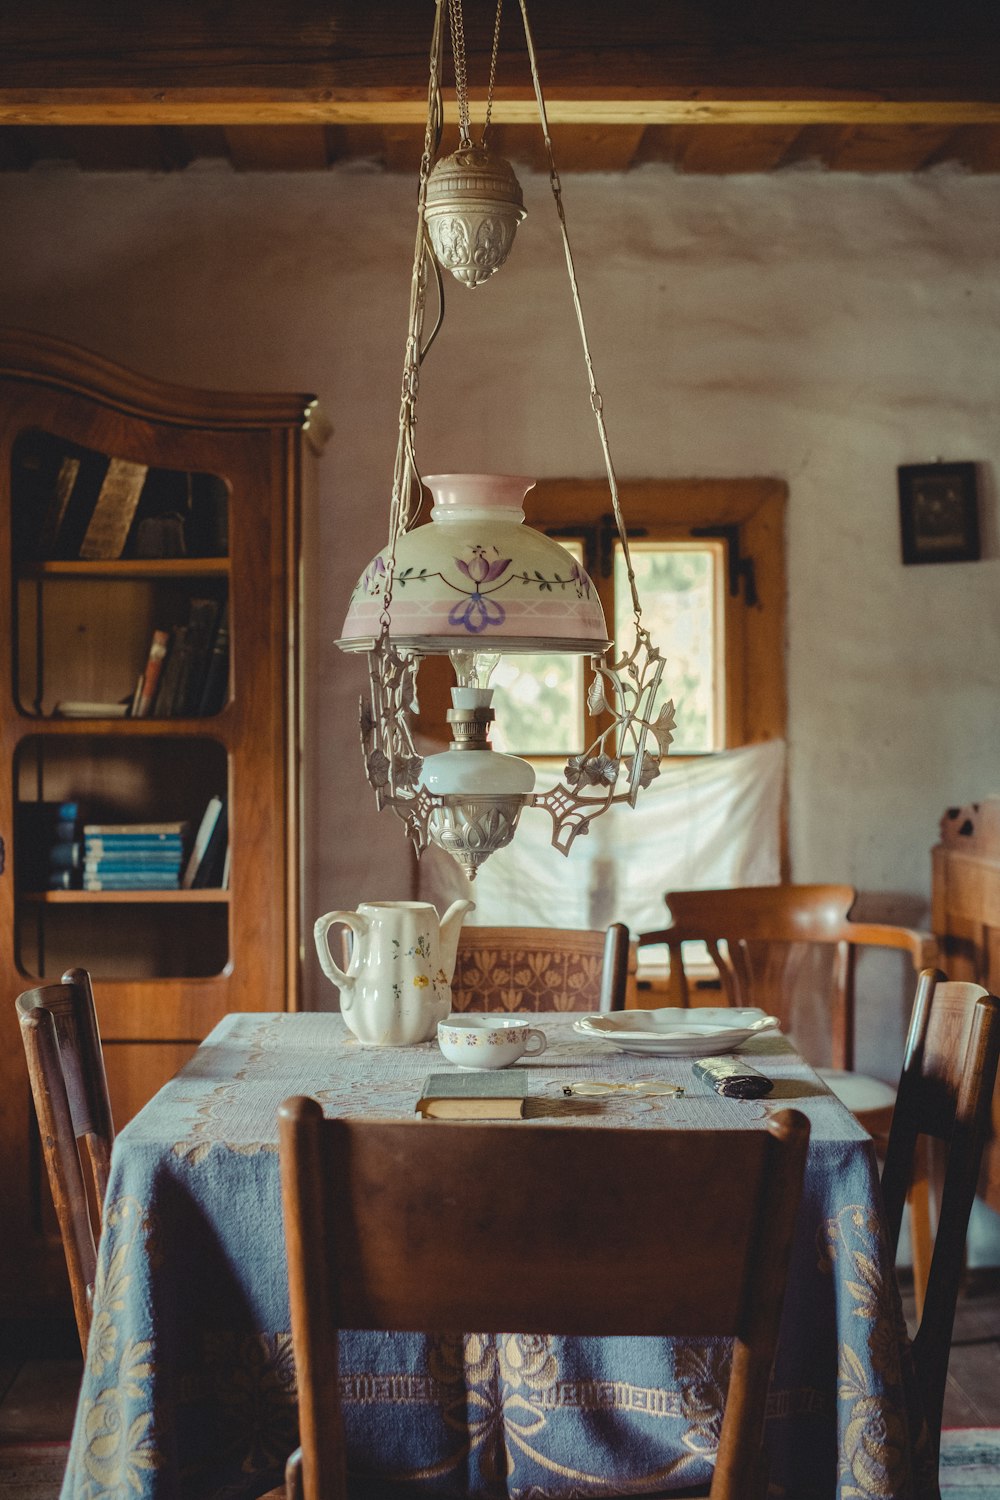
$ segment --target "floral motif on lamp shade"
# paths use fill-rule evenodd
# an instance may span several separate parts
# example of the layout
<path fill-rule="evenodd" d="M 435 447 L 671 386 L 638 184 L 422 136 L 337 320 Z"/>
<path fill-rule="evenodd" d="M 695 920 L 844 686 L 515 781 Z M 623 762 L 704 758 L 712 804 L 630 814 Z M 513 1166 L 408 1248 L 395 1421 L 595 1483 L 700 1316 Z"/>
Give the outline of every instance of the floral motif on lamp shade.
<path fill-rule="evenodd" d="M 431 522 L 407 532 L 397 540 L 390 613 L 392 638 L 400 644 L 419 638 L 444 640 L 438 650 L 491 641 L 501 651 L 557 649 L 601 653 L 607 648 L 608 635 L 601 605 L 590 577 L 566 548 L 524 523 L 518 502 L 510 503 L 511 477 L 497 476 L 506 486 L 496 498 L 484 493 L 483 476 L 466 476 L 479 482 L 475 498 L 433 507 Z M 379 634 L 388 569 L 388 548 L 369 562 L 352 595 L 340 644 L 349 648 Z M 460 491 L 461 476 L 446 476 L 451 490 Z M 523 495 L 529 481 L 515 480 Z M 436 480 L 425 481 L 433 490 Z"/>

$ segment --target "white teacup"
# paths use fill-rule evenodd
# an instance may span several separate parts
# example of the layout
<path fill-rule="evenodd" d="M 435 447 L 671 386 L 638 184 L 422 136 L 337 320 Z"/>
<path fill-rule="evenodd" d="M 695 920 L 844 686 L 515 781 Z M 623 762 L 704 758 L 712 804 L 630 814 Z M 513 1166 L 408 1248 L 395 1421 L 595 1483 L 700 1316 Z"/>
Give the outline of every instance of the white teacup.
<path fill-rule="evenodd" d="M 478 1013 L 452 1014 L 439 1023 L 437 1033 L 440 1050 L 448 1061 L 460 1067 L 474 1069 L 493 1069 L 506 1067 L 523 1056 L 532 1057 L 540 1055 L 546 1048 L 547 1042 L 543 1031 L 529 1025 L 525 1016 Z"/>

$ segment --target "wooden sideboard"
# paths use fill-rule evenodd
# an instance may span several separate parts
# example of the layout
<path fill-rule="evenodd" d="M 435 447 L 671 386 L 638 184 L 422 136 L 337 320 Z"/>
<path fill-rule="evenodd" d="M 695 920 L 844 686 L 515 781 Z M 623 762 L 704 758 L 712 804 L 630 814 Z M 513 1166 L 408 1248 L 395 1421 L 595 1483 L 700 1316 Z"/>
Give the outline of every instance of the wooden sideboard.
<path fill-rule="evenodd" d="M 987 856 L 939 845 L 932 850 L 932 926 L 941 946 L 941 962 L 950 979 L 976 981 L 995 994 L 1000 993 L 1000 856 Z M 991 1208 L 1000 1213 L 1000 1083 L 993 1101 L 993 1132 L 984 1159 L 980 1193 Z"/>

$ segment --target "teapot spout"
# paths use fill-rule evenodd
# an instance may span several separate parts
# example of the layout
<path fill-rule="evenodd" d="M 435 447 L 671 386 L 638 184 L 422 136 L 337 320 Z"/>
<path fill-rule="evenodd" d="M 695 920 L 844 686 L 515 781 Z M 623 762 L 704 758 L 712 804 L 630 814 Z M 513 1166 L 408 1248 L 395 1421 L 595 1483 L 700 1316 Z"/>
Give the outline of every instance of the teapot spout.
<path fill-rule="evenodd" d="M 440 955 L 442 968 L 450 985 L 454 972 L 457 955 L 457 948 L 460 931 L 466 914 L 475 909 L 475 903 L 464 898 L 452 903 L 440 921 Z"/>

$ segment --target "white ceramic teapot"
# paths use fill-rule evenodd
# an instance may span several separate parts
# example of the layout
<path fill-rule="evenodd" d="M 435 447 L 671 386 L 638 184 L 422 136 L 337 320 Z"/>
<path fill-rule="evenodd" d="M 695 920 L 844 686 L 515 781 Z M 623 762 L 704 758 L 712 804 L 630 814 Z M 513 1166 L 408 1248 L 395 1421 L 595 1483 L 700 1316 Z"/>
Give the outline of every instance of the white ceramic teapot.
<path fill-rule="evenodd" d="M 361 1042 L 374 1045 L 402 1046 L 423 1042 L 435 1037 L 438 1023 L 451 1012 L 451 981 L 456 961 L 458 938 L 464 917 L 476 904 L 467 900 L 455 901 L 440 920 L 433 904 L 416 902 L 363 902 L 356 912 L 334 911 L 318 918 L 313 929 L 322 972 L 340 989 L 341 1012 L 348 1027 Z M 346 973 L 334 962 L 330 952 L 328 936 L 330 926 L 340 923 L 352 930 L 354 941 Z"/>

